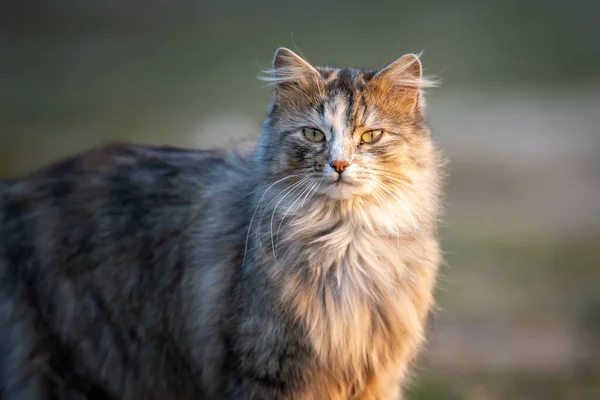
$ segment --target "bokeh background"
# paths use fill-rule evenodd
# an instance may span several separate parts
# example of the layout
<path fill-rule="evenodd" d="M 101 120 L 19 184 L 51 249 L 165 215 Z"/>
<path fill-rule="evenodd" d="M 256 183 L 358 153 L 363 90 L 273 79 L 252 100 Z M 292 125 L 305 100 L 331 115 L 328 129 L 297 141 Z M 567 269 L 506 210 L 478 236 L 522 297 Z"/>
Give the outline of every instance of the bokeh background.
<path fill-rule="evenodd" d="M 451 160 L 447 213 L 441 228 L 446 257 L 438 292 L 439 306 L 431 322 L 430 343 L 418 366 L 408 399 L 600 399 L 600 2 L 592 0 L 501 1 L 481 0 L 427 1 L 345 1 L 223 0 L 218 2 L 151 0 L 26 0 L 0 3 L 0 177 L 19 176 L 43 164 L 78 151 L 117 140 L 202 148 L 233 143 L 237 138 L 258 135 L 270 92 L 256 77 L 270 63 L 274 49 L 281 45 L 299 50 L 315 64 L 381 67 L 404 53 L 424 51 L 422 59 L 428 72 L 442 77 L 443 85 L 429 92 L 429 118 L 436 135 Z"/>

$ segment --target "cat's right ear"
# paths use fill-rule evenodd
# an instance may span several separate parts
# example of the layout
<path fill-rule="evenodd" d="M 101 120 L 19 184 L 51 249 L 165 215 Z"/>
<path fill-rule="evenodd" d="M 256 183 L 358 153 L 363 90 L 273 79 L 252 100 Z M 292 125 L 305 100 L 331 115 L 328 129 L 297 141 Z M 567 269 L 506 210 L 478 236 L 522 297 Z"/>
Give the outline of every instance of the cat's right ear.
<path fill-rule="evenodd" d="M 318 75 L 318 71 L 304 59 L 289 49 L 284 47 L 281 47 L 276 50 L 273 61 L 273 71 L 277 78 L 285 80 L 290 78 L 308 76 L 316 74 Z"/>
<path fill-rule="evenodd" d="M 276 50 L 273 61 L 271 70 L 266 71 L 266 75 L 261 77 L 262 80 L 272 83 L 277 88 L 307 87 L 313 85 L 319 85 L 321 79 L 320 72 L 303 58 L 298 55 L 289 49 L 281 47 Z"/>

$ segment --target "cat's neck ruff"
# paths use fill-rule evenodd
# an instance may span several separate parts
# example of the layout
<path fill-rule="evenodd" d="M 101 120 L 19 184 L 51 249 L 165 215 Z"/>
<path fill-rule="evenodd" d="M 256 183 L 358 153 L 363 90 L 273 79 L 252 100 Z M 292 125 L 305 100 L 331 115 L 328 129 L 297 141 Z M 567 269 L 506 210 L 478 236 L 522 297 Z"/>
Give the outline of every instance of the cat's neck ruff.
<path fill-rule="evenodd" d="M 370 235 L 390 237 L 396 237 L 409 235 L 413 236 L 421 230 L 423 225 L 427 225 L 429 215 L 416 209 L 414 205 L 407 201 L 400 201 L 396 198 L 381 200 L 368 196 L 356 196 L 352 198 L 340 200 L 324 198 L 318 198 L 313 203 L 302 208 L 296 212 L 290 223 L 296 230 L 310 232 L 308 231 L 322 232 L 324 227 L 329 226 L 332 231 L 336 226 L 336 231 L 340 231 L 351 236 L 360 231 Z"/>
<path fill-rule="evenodd" d="M 419 326 L 414 308 L 401 293 L 404 282 L 410 280 L 403 255 L 407 252 L 400 249 L 400 238 L 417 228 L 402 212 L 402 208 L 391 205 L 386 209 L 356 199 L 352 201 L 316 201 L 296 214 L 286 225 L 272 270 L 276 278 L 282 285 L 282 296 L 307 328 L 309 339 L 322 364 L 333 365 L 359 378 L 367 364 L 371 369 L 394 360 L 386 360 L 386 345 L 379 342 L 385 338 L 392 343 L 409 328 L 400 322 L 392 326 L 389 321 L 409 321 L 408 326 Z M 378 342 L 376 350 L 373 346 L 373 341 Z"/>

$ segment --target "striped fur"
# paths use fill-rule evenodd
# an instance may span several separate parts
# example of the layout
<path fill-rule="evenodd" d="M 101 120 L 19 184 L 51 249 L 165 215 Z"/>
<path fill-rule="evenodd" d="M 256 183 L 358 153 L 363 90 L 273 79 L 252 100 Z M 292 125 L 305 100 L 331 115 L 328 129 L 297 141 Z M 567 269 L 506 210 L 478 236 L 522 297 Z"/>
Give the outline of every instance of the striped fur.
<path fill-rule="evenodd" d="M 399 399 L 405 376 L 422 343 L 440 256 L 436 235 L 436 220 L 440 212 L 442 161 L 423 119 L 422 90 L 426 85 L 417 56 L 407 55 L 379 72 L 315 67 L 285 48 L 277 51 L 269 80 L 274 84 L 273 100 L 258 147 L 249 152 L 195 151 L 127 145 L 94 150 L 46 168 L 24 179 L 0 183 L 0 355 L 0 399 L 280 399 L 284 400 Z M 385 131 L 379 141 L 372 144 L 362 143 L 360 135 L 375 128 Z M 303 136 L 303 128 L 320 129 L 326 140 L 314 143 Z M 349 164 L 341 175 L 329 164 L 336 160 Z"/>

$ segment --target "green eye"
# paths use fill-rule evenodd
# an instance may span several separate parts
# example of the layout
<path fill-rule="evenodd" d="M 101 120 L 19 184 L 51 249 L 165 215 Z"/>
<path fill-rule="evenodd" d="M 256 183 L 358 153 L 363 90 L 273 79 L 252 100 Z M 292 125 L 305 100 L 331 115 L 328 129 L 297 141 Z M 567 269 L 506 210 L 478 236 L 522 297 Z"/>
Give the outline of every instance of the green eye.
<path fill-rule="evenodd" d="M 312 141 L 317 142 L 321 142 L 325 140 L 325 136 L 320 130 L 312 128 L 303 128 L 303 133 L 306 138 Z"/>
<path fill-rule="evenodd" d="M 379 129 L 375 129 L 377 130 L 373 130 L 363 133 L 361 136 L 361 142 L 364 143 L 371 144 L 377 142 L 381 137 L 383 133 L 383 131 Z"/>

